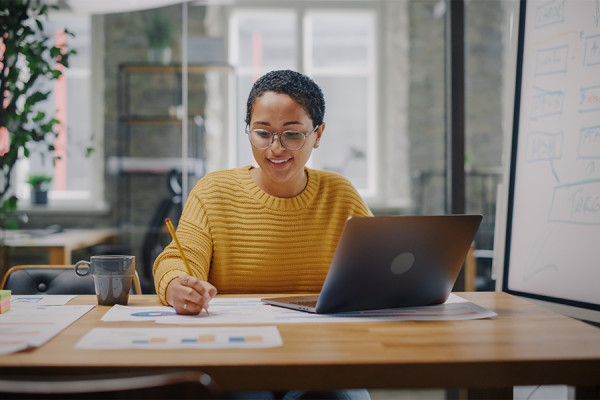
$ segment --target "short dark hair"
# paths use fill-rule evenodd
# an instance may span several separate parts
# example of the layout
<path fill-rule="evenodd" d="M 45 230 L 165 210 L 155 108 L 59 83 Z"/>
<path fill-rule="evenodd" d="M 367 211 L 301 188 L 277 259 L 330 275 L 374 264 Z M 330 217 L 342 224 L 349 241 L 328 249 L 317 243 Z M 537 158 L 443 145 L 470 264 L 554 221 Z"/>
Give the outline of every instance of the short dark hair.
<path fill-rule="evenodd" d="M 256 99 L 261 96 L 266 92 L 274 92 L 288 95 L 303 107 L 315 126 L 322 124 L 325 112 L 325 102 L 323 93 L 319 86 L 310 78 L 300 73 L 290 70 L 276 70 L 267 73 L 258 79 L 254 84 L 250 92 L 247 103 L 246 124 L 250 124 L 252 110 Z"/>

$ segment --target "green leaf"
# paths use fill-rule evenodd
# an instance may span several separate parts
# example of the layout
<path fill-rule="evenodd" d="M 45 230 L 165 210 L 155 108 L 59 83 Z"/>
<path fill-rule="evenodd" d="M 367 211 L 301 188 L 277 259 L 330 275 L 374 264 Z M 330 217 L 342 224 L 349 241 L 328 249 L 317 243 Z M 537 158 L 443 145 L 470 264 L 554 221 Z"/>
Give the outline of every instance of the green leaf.
<path fill-rule="evenodd" d="M 38 122 L 45 118 L 46 116 L 46 114 L 44 112 L 38 111 L 37 115 L 33 118 L 34 123 L 35 122 Z"/>
<path fill-rule="evenodd" d="M 4 201 L 2 205 L 2 209 L 5 211 L 14 211 L 17 209 L 17 205 L 18 201 L 17 197 L 13 195 Z"/>
<path fill-rule="evenodd" d="M 45 92 L 37 91 L 32 93 L 27 97 L 25 101 L 25 105 L 28 106 L 33 105 L 41 101 L 46 101 L 49 95 L 49 92 Z"/>
<path fill-rule="evenodd" d="M 42 124 L 40 125 L 40 129 L 42 132 L 49 133 L 53 131 L 53 127 L 58 123 L 51 120 L 44 124 Z"/>
<path fill-rule="evenodd" d="M 6 225 L 7 229 L 14 230 L 18 229 L 19 228 L 18 224 L 16 220 L 8 220 L 6 223 Z"/>

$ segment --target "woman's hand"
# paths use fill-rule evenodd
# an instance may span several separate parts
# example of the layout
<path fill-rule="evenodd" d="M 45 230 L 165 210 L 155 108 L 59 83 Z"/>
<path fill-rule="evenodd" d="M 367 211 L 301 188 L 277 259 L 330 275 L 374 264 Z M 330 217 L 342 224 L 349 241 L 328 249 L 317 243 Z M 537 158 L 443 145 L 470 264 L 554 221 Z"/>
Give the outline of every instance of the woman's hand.
<path fill-rule="evenodd" d="M 200 313 L 204 309 L 208 310 L 209 302 L 217 293 L 217 289 L 211 284 L 191 276 L 180 276 L 169 283 L 166 292 L 166 298 L 168 303 L 175 309 L 178 314 L 195 315 Z"/>

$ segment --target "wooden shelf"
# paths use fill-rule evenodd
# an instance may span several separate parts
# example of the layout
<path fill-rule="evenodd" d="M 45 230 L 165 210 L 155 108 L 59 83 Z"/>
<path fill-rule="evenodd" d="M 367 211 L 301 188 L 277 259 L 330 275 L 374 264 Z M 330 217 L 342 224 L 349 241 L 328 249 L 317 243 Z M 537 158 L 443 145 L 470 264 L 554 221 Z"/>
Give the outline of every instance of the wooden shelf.
<path fill-rule="evenodd" d="M 133 218 L 139 219 L 144 217 L 138 213 L 132 212 L 140 195 L 132 190 L 132 186 L 153 175 L 166 175 L 174 169 L 181 172 L 185 164 L 188 177 L 201 178 L 206 172 L 204 160 L 206 150 L 205 139 L 205 126 L 197 117 L 204 117 L 202 110 L 190 109 L 187 118 L 182 119 L 182 103 L 181 96 L 184 67 L 180 64 L 174 63 L 167 65 L 144 63 L 123 63 L 118 65 L 117 96 L 118 127 L 117 136 L 117 154 L 107 159 L 107 173 L 117 177 L 118 202 L 123 205 L 119 209 L 119 219 L 124 224 L 138 223 Z M 138 150 L 135 154 L 144 155 L 153 154 L 155 157 L 132 157 L 131 150 L 145 139 L 144 135 L 149 134 L 149 140 L 158 140 L 157 134 L 164 136 L 184 127 L 189 128 L 188 143 L 191 157 L 184 161 L 181 157 L 171 157 L 176 152 L 169 145 L 162 149 L 160 142 L 143 144 L 149 149 Z M 220 79 L 226 76 L 228 85 L 233 67 L 226 64 L 196 64 L 187 64 L 186 69 L 188 75 L 197 78 L 215 75 Z M 152 87 L 147 89 L 159 104 L 147 104 L 154 99 L 146 94 L 147 85 Z"/>

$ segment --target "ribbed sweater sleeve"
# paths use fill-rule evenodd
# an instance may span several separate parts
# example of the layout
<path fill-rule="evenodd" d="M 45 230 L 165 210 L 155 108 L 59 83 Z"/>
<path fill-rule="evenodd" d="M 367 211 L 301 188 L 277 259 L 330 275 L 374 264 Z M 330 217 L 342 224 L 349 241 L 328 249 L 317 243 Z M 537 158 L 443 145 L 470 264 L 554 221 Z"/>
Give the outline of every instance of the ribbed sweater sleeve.
<path fill-rule="evenodd" d="M 350 182 L 337 173 L 307 169 L 308 183 L 303 192 L 292 198 L 279 198 L 268 195 L 257 186 L 251 178 L 249 166 L 209 174 L 199 181 L 190 193 L 177 228 L 177 235 L 190 265 L 193 275 L 210 282 L 222 293 L 259 293 L 318 292 L 324 280 L 346 219 L 351 216 L 373 215 Z M 184 264 L 174 243 L 170 243 L 155 261 L 154 275 L 157 292 L 162 302 L 166 305 L 165 294 L 169 282 L 179 276 L 187 274 Z"/>

